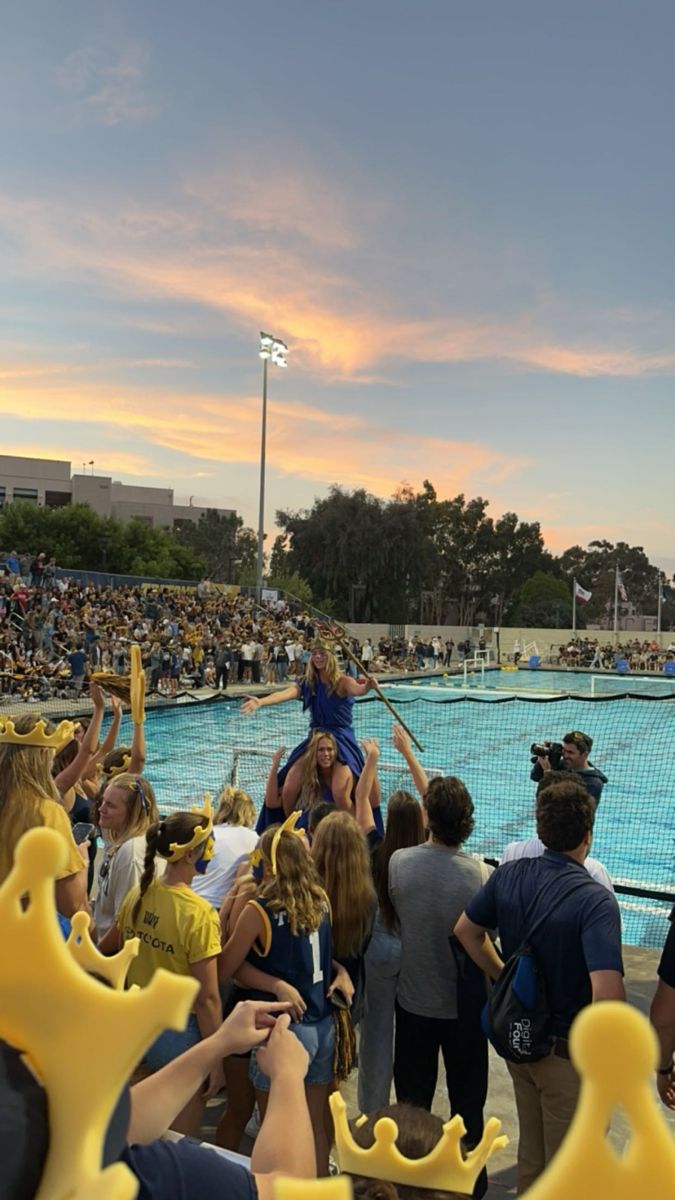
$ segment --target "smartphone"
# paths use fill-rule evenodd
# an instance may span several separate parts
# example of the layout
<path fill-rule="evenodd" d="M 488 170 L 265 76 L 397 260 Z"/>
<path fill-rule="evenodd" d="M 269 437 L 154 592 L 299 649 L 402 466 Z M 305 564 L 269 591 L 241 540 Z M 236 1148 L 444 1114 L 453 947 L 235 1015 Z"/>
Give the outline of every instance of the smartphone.
<path fill-rule="evenodd" d="M 92 823 L 82 822 L 77 822 L 73 827 L 72 831 L 75 842 L 79 844 L 91 838 L 95 831 L 96 826 Z"/>

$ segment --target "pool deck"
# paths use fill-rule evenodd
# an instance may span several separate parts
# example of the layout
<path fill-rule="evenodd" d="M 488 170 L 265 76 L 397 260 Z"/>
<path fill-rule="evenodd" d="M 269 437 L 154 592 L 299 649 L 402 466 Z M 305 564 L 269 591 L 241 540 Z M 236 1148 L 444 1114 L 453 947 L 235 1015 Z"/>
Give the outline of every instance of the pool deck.
<path fill-rule="evenodd" d="M 231 683 L 225 692 L 209 687 L 182 689 L 175 697 L 152 694 L 146 698 L 146 709 L 150 711 L 166 708 L 175 704 L 184 705 L 193 701 L 207 701 L 219 696 L 225 699 L 240 700 L 249 695 L 259 695 L 281 690 L 297 680 L 294 676 L 281 683 Z M 17 697 L 0 696 L 0 715 L 39 709 L 45 716 L 56 715 L 76 716 L 90 712 L 91 704 L 85 690 L 79 699 L 58 699 L 47 701 L 32 700 L 25 702 Z M 433 669 L 404 671 L 398 670 L 378 673 L 376 677 L 381 684 L 422 684 L 427 682 L 435 686 L 445 678 L 461 678 L 464 673 L 463 663 L 456 662 L 450 666 Z M 668 682 L 660 673 L 641 672 L 625 673 L 602 669 L 575 669 L 542 663 L 536 673 L 565 678 L 571 673 L 582 674 L 595 678 L 614 678 L 628 682 L 632 678 L 647 678 L 656 682 Z M 487 675 L 504 674 L 503 690 L 508 691 L 508 677 L 516 672 L 525 672 L 530 669 L 525 665 L 515 669 L 512 664 L 487 664 L 484 669 Z M 472 665 L 468 671 L 473 677 L 481 671 Z M 562 685 L 551 687 L 551 691 L 566 691 Z M 545 692 L 545 688 L 534 688 L 534 692 Z M 514 688 L 513 691 L 526 692 L 524 688 Z"/>
<path fill-rule="evenodd" d="M 490 1049 L 489 1093 L 485 1112 L 486 1116 L 497 1116 L 502 1122 L 503 1131 L 510 1137 L 509 1146 L 493 1159 L 489 1175 L 488 1200 L 502 1200 L 515 1195 L 517 1137 L 518 1129 L 512 1085 L 504 1062 Z M 647 1015 L 656 983 L 656 970 L 660 952 L 640 948 L 624 947 L 624 960 L 628 1001 L 642 1012 Z M 202 1138 L 206 1141 L 213 1141 L 215 1129 L 225 1103 L 219 1098 L 209 1104 L 202 1127 Z M 612 1143 L 621 1151 L 631 1137 L 629 1127 L 622 1114 L 617 1114 L 612 1121 L 609 1135 Z M 356 1072 L 341 1089 L 346 1100 L 350 1118 L 358 1115 L 356 1100 Z M 445 1120 L 450 1116 L 444 1087 L 440 1083 L 435 1092 L 433 1111 Z M 674 1135 L 675 1135 L 675 1113 L 659 1106 Z M 250 1153 L 252 1141 L 245 1137 L 241 1152 Z M 439 1064 L 439 1080 L 443 1079 L 442 1060 Z"/>

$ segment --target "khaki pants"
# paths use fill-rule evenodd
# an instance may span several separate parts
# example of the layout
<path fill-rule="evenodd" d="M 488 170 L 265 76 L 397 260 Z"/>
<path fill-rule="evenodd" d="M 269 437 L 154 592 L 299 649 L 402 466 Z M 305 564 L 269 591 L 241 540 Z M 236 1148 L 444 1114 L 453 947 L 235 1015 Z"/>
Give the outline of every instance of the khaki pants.
<path fill-rule="evenodd" d="M 569 1059 L 553 1054 L 546 1058 L 530 1065 L 506 1063 L 513 1082 L 519 1125 L 518 1166 L 518 1195 L 525 1193 L 551 1160 L 565 1136 L 576 1108 L 580 1085 L 579 1077 Z"/>

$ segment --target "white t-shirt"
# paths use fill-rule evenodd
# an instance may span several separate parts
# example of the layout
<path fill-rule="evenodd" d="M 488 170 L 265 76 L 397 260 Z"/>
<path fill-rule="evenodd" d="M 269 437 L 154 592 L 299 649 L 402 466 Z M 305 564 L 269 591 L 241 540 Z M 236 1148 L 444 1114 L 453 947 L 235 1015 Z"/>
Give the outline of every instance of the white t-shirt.
<path fill-rule="evenodd" d="M 241 862 L 256 846 L 258 839 L 256 832 L 243 826 L 221 825 L 214 825 L 213 830 L 215 840 L 214 853 L 204 874 L 195 876 L 192 882 L 192 889 L 216 908 L 220 908 L 223 900 L 233 883 L 237 869 Z"/>
<path fill-rule="evenodd" d="M 507 845 L 500 858 L 500 864 L 522 858 L 534 858 L 542 856 L 546 848 L 541 840 L 537 837 L 512 842 Z M 606 887 L 608 891 L 613 892 L 613 887 L 611 879 L 605 867 L 597 860 L 591 857 L 587 857 L 583 865 L 594 880 Z"/>
<path fill-rule="evenodd" d="M 115 924 L 118 912 L 125 897 L 130 889 L 139 883 L 143 870 L 146 845 L 146 838 L 143 834 L 122 843 L 116 851 L 113 843 L 108 843 L 104 849 L 104 854 L 97 879 L 97 894 L 94 903 L 94 918 L 99 939 Z M 164 861 L 156 857 L 155 862 L 156 874 L 162 874 L 165 866 Z"/>

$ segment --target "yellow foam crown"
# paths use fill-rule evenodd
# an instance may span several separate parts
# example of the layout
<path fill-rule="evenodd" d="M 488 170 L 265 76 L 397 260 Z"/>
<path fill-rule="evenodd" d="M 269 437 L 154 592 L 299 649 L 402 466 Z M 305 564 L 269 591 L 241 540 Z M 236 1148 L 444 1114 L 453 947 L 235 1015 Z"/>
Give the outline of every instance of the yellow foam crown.
<path fill-rule="evenodd" d="M 197 825 L 190 840 L 184 843 L 170 843 L 168 854 L 161 854 L 169 862 L 177 861 L 212 834 L 213 828 L 211 794 L 205 791 L 202 808 L 193 807 L 192 812 L 204 817 L 202 824 Z M 210 854 L 207 849 L 204 858 L 212 858 L 213 847 Z"/>
<path fill-rule="evenodd" d="M 131 661 L 130 700 L 132 723 L 141 724 L 145 719 L 145 698 L 146 680 L 142 665 L 141 647 L 135 643 L 131 647 L 130 657 Z"/>
<path fill-rule="evenodd" d="M 471 1195 L 478 1176 L 493 1153 L 507 1145 L 508 1137 L 500 1135 L 501 1123 L 495 1117 L 488 1120 L 480 1143 L 464 1156 L 460 1144 L 466 1132 L 462 1117 L 457 1115 L 443 1125 L 443 1132 L 436 1146 L 424 1158 L 410 1159 L 401 1153 L 396 1144 L 399 1134 L 396 1122 L 388 1117 L 379 1118 L 374 1127 L 374 1140 L 372 1146 L 364 1149 L 354 1141 L 347 1122 L 345 1101 L 337 1091 L 330 1096 L 330 1105 L 333 1118 L 337 1153 L 341 1170 L 347 1173 L 418 1188 L 455 1191 Z M 361 1116 L 358 1123 L 364 1122 L 366 1118 Z"/>
<path fill-rule="evenodd" d="M 664 1200 L 675 1195 L 675 1144 L 654 1091 L 654 1075 L 658 1062 L 658 1043 L 649 1022 L 628 1004 L 608 1001 L 584 1008 L 571 1028 L 570 1055 L 582 1079 L 580 1098 L 568 1133 L 550 1166 L 527 1192 L 527 1200 Z M 631 1124 L 630 1142 L 622 1154 L 617 1154 L 605 1134 L 615 1109 L 620 1106 Z"/>
<path fill-rule="evenodd" d="M 117 990 L 123 982 L 120 956 L 107 961 L 84 936 L 81 918 L 75 918 L 75 932 L 69 951 L 57 923 L 54 904 L 54 877 L 67 866 L 68 846 L 63 836 L 45 827 L 28 831 L 17 844 L 13 869 L 0 888 L 0 1038 L 27 1054 L 47 1092 L 50 1127 L 49 1151 L 36 1200 L 133 1200 L 138 1182 L 122 1163 L 100 1171 L 105 1135 L 116 1101 L 143 1053 L 165 1028 L 184 1029 L 199 983 L 158 969 L 147 988 L 125 992 Z M 82 1029 L 101 1031 L 95 1055 L 82 1050 Z M 117 985 L 111 989 L 84 971 L 83 966 Z M 134 952 L 126 949 L 127 962 Z M 21 901 L 28 896 L 27 908 Z"/>
<path fill-rule="evenodd" d="M 0 743 L 29 747 L 34 747 L 52 749 L 57 753 L 72 741 L 75 733 L 75 724 L 68 720 L 62 720 L 51 734 L 46 733 L 47 722 L 43 719 L 38 719 L 32 729 L 24 734 L 16 732 L 14 722 L 9 718 L 0 718 Z"/>

